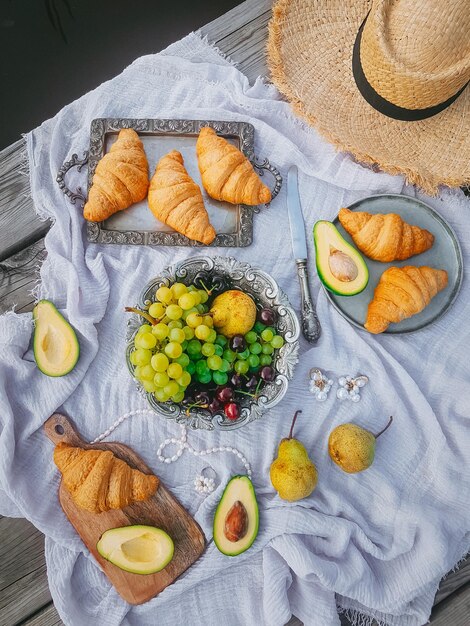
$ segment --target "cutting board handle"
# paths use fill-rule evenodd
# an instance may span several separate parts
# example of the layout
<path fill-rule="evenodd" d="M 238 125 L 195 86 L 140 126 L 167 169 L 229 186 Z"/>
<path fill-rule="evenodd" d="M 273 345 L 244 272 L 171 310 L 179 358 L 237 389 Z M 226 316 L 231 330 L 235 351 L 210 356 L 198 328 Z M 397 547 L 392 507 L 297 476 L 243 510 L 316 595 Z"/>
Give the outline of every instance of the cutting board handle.
<path fill-rule="evenodd" d="M 84 443 L 78 434 L 75 428 L 66 416 L 59 413 L 55 413 L 44 423 L 44 428 L 47 435 L 55 445 L 61 442 L 74 446 L 83 446 Z"/>

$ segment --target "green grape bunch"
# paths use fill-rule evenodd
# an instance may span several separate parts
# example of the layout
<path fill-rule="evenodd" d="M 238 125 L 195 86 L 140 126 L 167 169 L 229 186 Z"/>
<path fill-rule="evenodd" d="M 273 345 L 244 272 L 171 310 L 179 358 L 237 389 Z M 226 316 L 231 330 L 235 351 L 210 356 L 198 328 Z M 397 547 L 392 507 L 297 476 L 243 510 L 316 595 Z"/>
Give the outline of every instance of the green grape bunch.
<path fill-rule="evenodd" d="M 244 337 L 240 335 L 229 339 L 215 330 L 210 310 L 209 296 L 211 292 L 205 289 L 199 289 L 194 284 L 187 286 L 179 281 L 169 286 L 162 286 L 157 289 L 154 298 L 147 311 L 126 307 L 126 311 L 138 313 L 144 321 L 135 334 L 133 347 L 129 358 L 134 368 L 134 376 L 141 384 L 147 393 L 152 394 L 158 402 L 171 402 L 179 403 L 189 401 L 196 388 L 213 389 L 213 398 L 210 404 L 206 402 L 204 407 L 223 408 L 217 400 L 216 395 L 224 386 L 231 385 L 235 393 L 254 395 L 249 386 L 255 379 L 257 393 L 264 383 L 273 379 L 275 351 L 283 347 L 284 339 L 274 328 L 258 320 Z M 233 405 L 230 411 L 229 417 L 234 412 Z M 195 402 L 192 406 L 204 406 Z M 191 384 L 191 395 L 187 390 Z"/>

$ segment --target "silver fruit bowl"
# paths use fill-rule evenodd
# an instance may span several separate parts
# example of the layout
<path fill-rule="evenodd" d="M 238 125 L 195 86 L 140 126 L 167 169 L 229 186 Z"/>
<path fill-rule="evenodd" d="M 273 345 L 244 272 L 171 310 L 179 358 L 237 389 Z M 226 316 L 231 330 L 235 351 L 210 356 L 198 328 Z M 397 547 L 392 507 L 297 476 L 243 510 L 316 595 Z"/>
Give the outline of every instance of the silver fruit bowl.
<path fill-rule="evenodd" d="M 273 364 L 276 374 L 273 381 L 265 383 L 256 399 L 244 395 L 240 401 L 241 408 L 239 417 L 235 420 L 230 420 L 221 412 L 212 414 L 207 410 L 194 407 L 187 414 L 185 406 L 173 402 L 159 403 L 152 393 L 146 393 L 140 383 L 134 378 L 138 389 L 146 398 L 151 408 L 160 415 L 192 429 L 221 430 L 230 430 L 238 428 L 261 417 L 264 412 L 278 404 L 284 396 L 298 359 L 300 325 L 295 312 L 290 305 L 287 297 L 272 277 L 263 271 L 230 257 L 211 257 L 206 256 L 189 258 L 164 270 L 145 286 L 135 307 L 146 311 L 154 300 L 156 290 L 162 286 L 170 286 L 177 281 L 190 285 L 199 277 L 223 285 L 223 289 L 238 289 L 252 296 L 258 306 L 275 309 L 277 317 L 276 329 L 283 336 L 285 343 L 281 348 L 275 351 Z M 135 366 L 130 361 L 134 337 L 139 327 L 143 322 L 142 317 L 133 313 L 128 322 L 126 337 L 126 363 L 133 378 Z"/>

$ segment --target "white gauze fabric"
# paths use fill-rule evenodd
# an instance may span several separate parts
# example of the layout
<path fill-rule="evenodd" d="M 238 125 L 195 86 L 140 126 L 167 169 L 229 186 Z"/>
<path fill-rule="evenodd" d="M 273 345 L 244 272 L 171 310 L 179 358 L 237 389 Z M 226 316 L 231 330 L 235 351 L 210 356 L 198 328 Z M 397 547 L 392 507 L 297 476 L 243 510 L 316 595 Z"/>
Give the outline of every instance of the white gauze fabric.
<path fill-rule="evenodd" d="M 62 619 L 67 625 L 172 625 L 182 623 L 235 626 L 255 623 L 282 626 L 293 613 L 310 626 L 339 625 L 337 608 L 394 626 L 420 626 L 427 620 L 440 579 L 469 548 L 469 348 L 470 288 L 467 278 L 454 308 L 435 324 L 413 335 L 375 337 L 351 327 L 328 303 L 315 274 L 311 231 L 316 219 L 332 219 L 340 208 L 368 195 L 387 192 L 417 195 L 416 189 L 405 187 L 402 178 L 374 172 L 337 151 L 295 117 L 273 88 L 259 80 L 253 85 L 195 33 L 163 52 L 138 59 L 120 75 L 71 104 L 27 136 L 32 195 L 37 213 L 54 221 L 46 240 L 48 256 L 41 270 L 40 297 L 52 299 L 77 330 L 82 354 L 76 368 L 64 378 L 47 378 L 36 368 L 31 349 L 31 314 L 7 314 L 0 319 L 0 513 L 28 517 L 46 536 L 46 554 L 51 594 Z M 110 437 L 132 446 L 200 523 L 209 542 L 204 555 L 170 587 L 146 604 L 134 608 L 121 599 L 94 561 L 60 508 L 57 493 L 60 477 L 52 459 L 53 448 L 41 425 L 57 408 L 70 416 L 85 439 L 92 440 L 126 412 L 146 406 L 129 375 L 124 360 L 126 316 L 123 306 L 135 303 L 144 284 L 166 266 L 202 252 L 196 249 L 88 244 L 82 213 L 63 196 L 54 180 L 60 165 L 73 154 L 88 148 L 90 121 L 97 117 L 139 117 L 238 120 L 254 123 L 256 155 L 269 158 L 285 175 L 293 162 L 300 170 L 300 191 L 309 243 L 311 285 L 324 333 L 314 348 L 301 339 L 300 361 L 284 401 L 258 421 L 232 432 L 189 432 L 189 442 L 198 449 L 227 444 L 242 450 L 251 464 L 260 507 L 260 532 L 252 548 L 235 559 L 220 554 L 211 539 L 214 509 L 230 476 L 244 471 L 235 454 L 221 454 L 203 458 L 186 454 L 170 466 L 157 461 L 156 448 L 165 438 L 179 435 L 179 427 L 156 415 L 139 415 L 125 421 Z M 204 253 L 234 256 L 272 274 L 298 311 L 299 293 L 290 241 L 285 185 L 270 207 L 255 216 L 254 243 L 246 249 L 205 249 Z M 287 436 L 292 414 L 302 408 L 295 435 L 305 444 L 319 471 L 318 486 L 310 497 L 293 504 L 281 500 L 270 485 L 269 468 L 281 438 Z M 326 446 L 330 430 L 348 420 L 375 431 L 381 428 L 391 414 L 395 423 L 378 442 L 375 463 L 365 473 L 346 475 L 329 458 Z M 359 404 L 330 400 L 319 404 L 308 391 L 308 372 L 314 365 L 337 376 L 363 373 L 371 377 Z M 438 198 L 423 198 L 446 218 L 459 235 L 466 264 L 470 259 L 469 201 L 460 191 L 443 190 Z M 209 463 L 218 475 L 216 491 L 205 498 L 194 493 L 193 478 Z M 68 175 L 70 187 L 85 186 L 85 172 Z"/>

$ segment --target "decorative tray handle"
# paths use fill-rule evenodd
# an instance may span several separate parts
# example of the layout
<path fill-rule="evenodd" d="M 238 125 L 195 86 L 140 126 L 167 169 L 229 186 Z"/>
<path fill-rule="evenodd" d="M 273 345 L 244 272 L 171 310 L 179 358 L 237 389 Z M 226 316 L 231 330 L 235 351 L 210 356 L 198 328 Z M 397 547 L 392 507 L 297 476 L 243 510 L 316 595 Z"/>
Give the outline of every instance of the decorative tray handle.
<path fill-rule="evenodd" d="M 82 209 L 86 201 L 86 196 L 80 186 L 74 191 L 70 190 L 65 182 L 65 176 L 71 168 L 76 167 L 80 171 L 88 162 L 89 155 L 88 151 L 83 151 L 83 159 L 79 159 L 78 154 L 73 154 L 70 160 L 64 162 L 57 175 L 56 180 L 62 192 L 68 197 L 72 204 L 77 204 Z M 271 201 L 277 196 L 281 188 L 283 180 L 279 170 L 271 164 L 267 158 L 261 161 L 254 158 L 250 161 L 259 175 L 263 176 L 266 171 L 270 173 L 274 178 L 274 187 L 271 193 Z"/>
<path fill-rule="evenodd" d="M 84 151 L 82 159 L 79 159 L 77 154 L 73 154 L 70 160 L 63 163 L 57 175 L 56 180 L 62 192 L 68 197 L 72 204 L 74 204 L 79 201 L 78 208 L 83 208 L 86 201 L 86 196 L 79 186 L 75 192 L 69 189 L 66 184 L 64 179 L 66 174 L 71 168 L 76 166 L 80 172 L 84 165 L 88 163 L 89 154 L 88 151 Z"/>
<path fill-rule="evenodd" d="M 252 165 L 259 175 L 260 176 L 264 176 L 265 171 L 269 172 L 274 178 L 274 187 L 271 192 L 271 201 L 277 196 L 282 186 L 283 179 L 279 171 L 276 167 L 271 164 L 267 158 L 262 161 L 258 161 L 255 156 L 251 161 Z M 270 203 L 268 203 L 264 206 L 268 207 Z"/>

